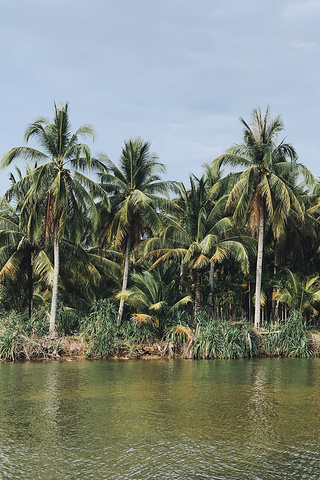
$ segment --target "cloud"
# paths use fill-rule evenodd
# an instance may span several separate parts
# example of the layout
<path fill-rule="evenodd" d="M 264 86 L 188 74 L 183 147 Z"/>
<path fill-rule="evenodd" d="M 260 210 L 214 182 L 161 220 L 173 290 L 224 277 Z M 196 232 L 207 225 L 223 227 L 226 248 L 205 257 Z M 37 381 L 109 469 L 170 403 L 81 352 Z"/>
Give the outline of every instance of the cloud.
<path fill-rule="evenodd" d="M 288 19 L 292 18 L 296 18 L 300 19 L 304 17 L 310 17 L 311 15 L 320 14 L 320 0 L 306 0 L 308 1 L 298 2 L 292 1 L 284 8 L 283 13 L 284 17 L 288 18 Z"/>
<path fill-rule="evenodd" d="M 311 50 L 315 48 L 316 44 L 315 42 L 301 41 L 296 41 L 292 43 L 293 48 L 305 50 Z"/>

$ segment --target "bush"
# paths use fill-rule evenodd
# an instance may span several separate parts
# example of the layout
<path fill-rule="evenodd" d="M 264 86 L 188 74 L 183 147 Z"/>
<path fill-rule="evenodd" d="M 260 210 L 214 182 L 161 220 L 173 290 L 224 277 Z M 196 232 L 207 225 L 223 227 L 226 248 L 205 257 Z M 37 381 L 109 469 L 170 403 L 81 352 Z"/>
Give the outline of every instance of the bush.
<path fill-rule="evenodd" d="M 302 316 L 298 311 L 294 311 L 284 322 L 279 322 L 272 326 L 269 325 L 265 326 L 268 332 L 264 337 L 263 342 L 264 351 L 268 356 L 273 356 L 311 357 L 315 355 L 314 351 L 312 347 L 311 342 L 307 334 L 307 330 L 306 323 Z"/>
<path fill-rule="evenodd" d="M 82 320 L 85 315 L 82 311 L 78 311 L 68 307 L 66 307 L 59 303 L 57 311 L 57 327 L 58 331 L 61 336 L 72 336 L 78 333 L 81 327 Z"/>
<path fill-rule="evenodd" d="M 15 361 L 13 360 L 20 358 L 29 358 L 32 356 L 37 356 L 42 354 L 41 347 L 35 337 L 42 337 L 48 334 L 49 325 L 47 315 L 45 312 L 37 313 L 30 319 L 26 314 L 19 314 L 13 311 L 8 314 L 1 312 L 0 315 L 0 359 Z"/>
<path fill-rule="evenodd" d="M 205 322 L 202 319 L 198 324 L 195 332 L 194 351 L 195 358 L 223 358 L 232 359 L 254 355 L 259 352 L 259 337 L 253 332 L 251 327 L 243 322 L 237 322 L 237 324 L 231 324 L 224 321 L 218 324 L 213 318 Z"/>
<path fill-rule="evenodd" d="M 119 340 L 119 344 L 123 343 L 128 346 L 135 344 L 139 344 L 143 343 L 150 344 L 154 342 L 157 337 L 157 329 L 154 325 L 147 323 L 140 323 L 136 321 L 130 319 L 122 323 L 118 330 Z"/>
<path fill-rule="evenodd" d="M 117 328 L 116 324 L 117 316 L 117 312 L 115 306 L 111 303 L 104 299 L 102 300 L 98 300 L 92 307 L 90 315 L 83 318 L 81 324 L 80 333 L 89 340 L 89 345 L 87 355 L 89 356 L 102 358 L 111 354 L 114 349 L 116 338 Z"/>

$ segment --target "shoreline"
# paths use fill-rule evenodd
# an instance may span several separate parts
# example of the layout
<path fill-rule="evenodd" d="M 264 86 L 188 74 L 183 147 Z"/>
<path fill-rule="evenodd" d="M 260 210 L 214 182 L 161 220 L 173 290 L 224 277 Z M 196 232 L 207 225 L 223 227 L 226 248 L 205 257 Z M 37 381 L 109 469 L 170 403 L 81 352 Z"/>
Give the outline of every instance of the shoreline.
<path fill-rule="evenodd" d="M 101 360 L 103 359 L 115 361 L 144 360 L 178 359 L 197 360 L 186 343 L 178 347 L 169 341 L 160 341 L 149 344 L 143 344 L 143 343 L 127 345 L 126 344 L 118 346 L 113 352 L 107 355 L 98 355 L 94 356 L 89 354 L 89 340 L 79 337 L 34 337 L 24 337 L 24 340 L 19 342 L 19 355 L 12 353 L 5 358 L 1 358 L 0 362 L 19 362 L 55 360 L 62 361 L 95 360 Z M 258 354 L 250 354 L 231 358 L 308 358 L 305 356 L 300 356 L 284 353 L 277 352 L 270 354 L 264 351 L 262 344 Z M 308 332 L 312 348 L 313 354 L 309 356 L 315 358 L 320 358 L 320 333 L 316 332 Z M 230 357 L 217 356 L 211 359 L 230 359 Z"/>

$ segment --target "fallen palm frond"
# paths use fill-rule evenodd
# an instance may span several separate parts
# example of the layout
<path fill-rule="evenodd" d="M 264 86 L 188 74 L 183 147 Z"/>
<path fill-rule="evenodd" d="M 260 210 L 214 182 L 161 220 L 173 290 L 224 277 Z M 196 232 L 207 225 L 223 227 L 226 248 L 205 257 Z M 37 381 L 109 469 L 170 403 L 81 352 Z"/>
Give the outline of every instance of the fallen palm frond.
<path fill-rule="evenodd" d="M 320 333 L 318 332 L 311 332 L 310 335 L 310 342 L 316 356 L 320 356 Z"/>
<path fill-rule="evenodd" d="M 143 314 L 133 313 L 131 317 L 134 322 L 136 322 L 140 324 L 144 324 L 151 323 L 152 325 L 153 321 L 152 316 L 145 314 Z"/>

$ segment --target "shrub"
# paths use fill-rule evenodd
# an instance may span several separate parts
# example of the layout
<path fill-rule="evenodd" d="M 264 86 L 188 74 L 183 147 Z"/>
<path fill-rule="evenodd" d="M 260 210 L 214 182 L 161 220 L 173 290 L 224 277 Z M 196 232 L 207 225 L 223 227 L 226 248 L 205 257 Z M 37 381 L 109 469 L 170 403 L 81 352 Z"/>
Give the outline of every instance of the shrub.
<path fill-rule="evenodd" d="M 231 359 L 253 355 L 257 354 L 259 350 L 259 337 L 253 332 L 251 327 L 243 322 L 238 322 L 234 325 L 223 320 L 219 325 L 213 318 L 206 322 L 200 321 L 197 326 L 195 333 L 194 350 L 194 356 L 197 358 L 224 358 Z"/>
<path fill-rule="evenodd" d="M 104 299 L 102 300 L 98 300 L 92 307 L 90 315 L 83 318 L 80 330 L 80 333 L 89 340 L 89 345 L 87 355 L 89 356 L 98 357 L 98 356 L 102 358 L 111 354 L 114 349 L 116 337 L 117 329 L 116 325 L 117 313 L 115 306 L 111 303 Z"/>
<path fill-rule="evenodd" d="M 279 322 L 272 326 L 268 325 L 264 327 L 267 329 L 267 334 L 264 335 L 263 342 L 263 348 L 265 353 L 270 356 L 282 356 L 305 357 L 309 357 L 314 356 L 314 351 L 312 347 L 310 338 L 308 337 L 306 323 L 302 316 L 298 311 L 294 311 L 285 321 Z"/>

